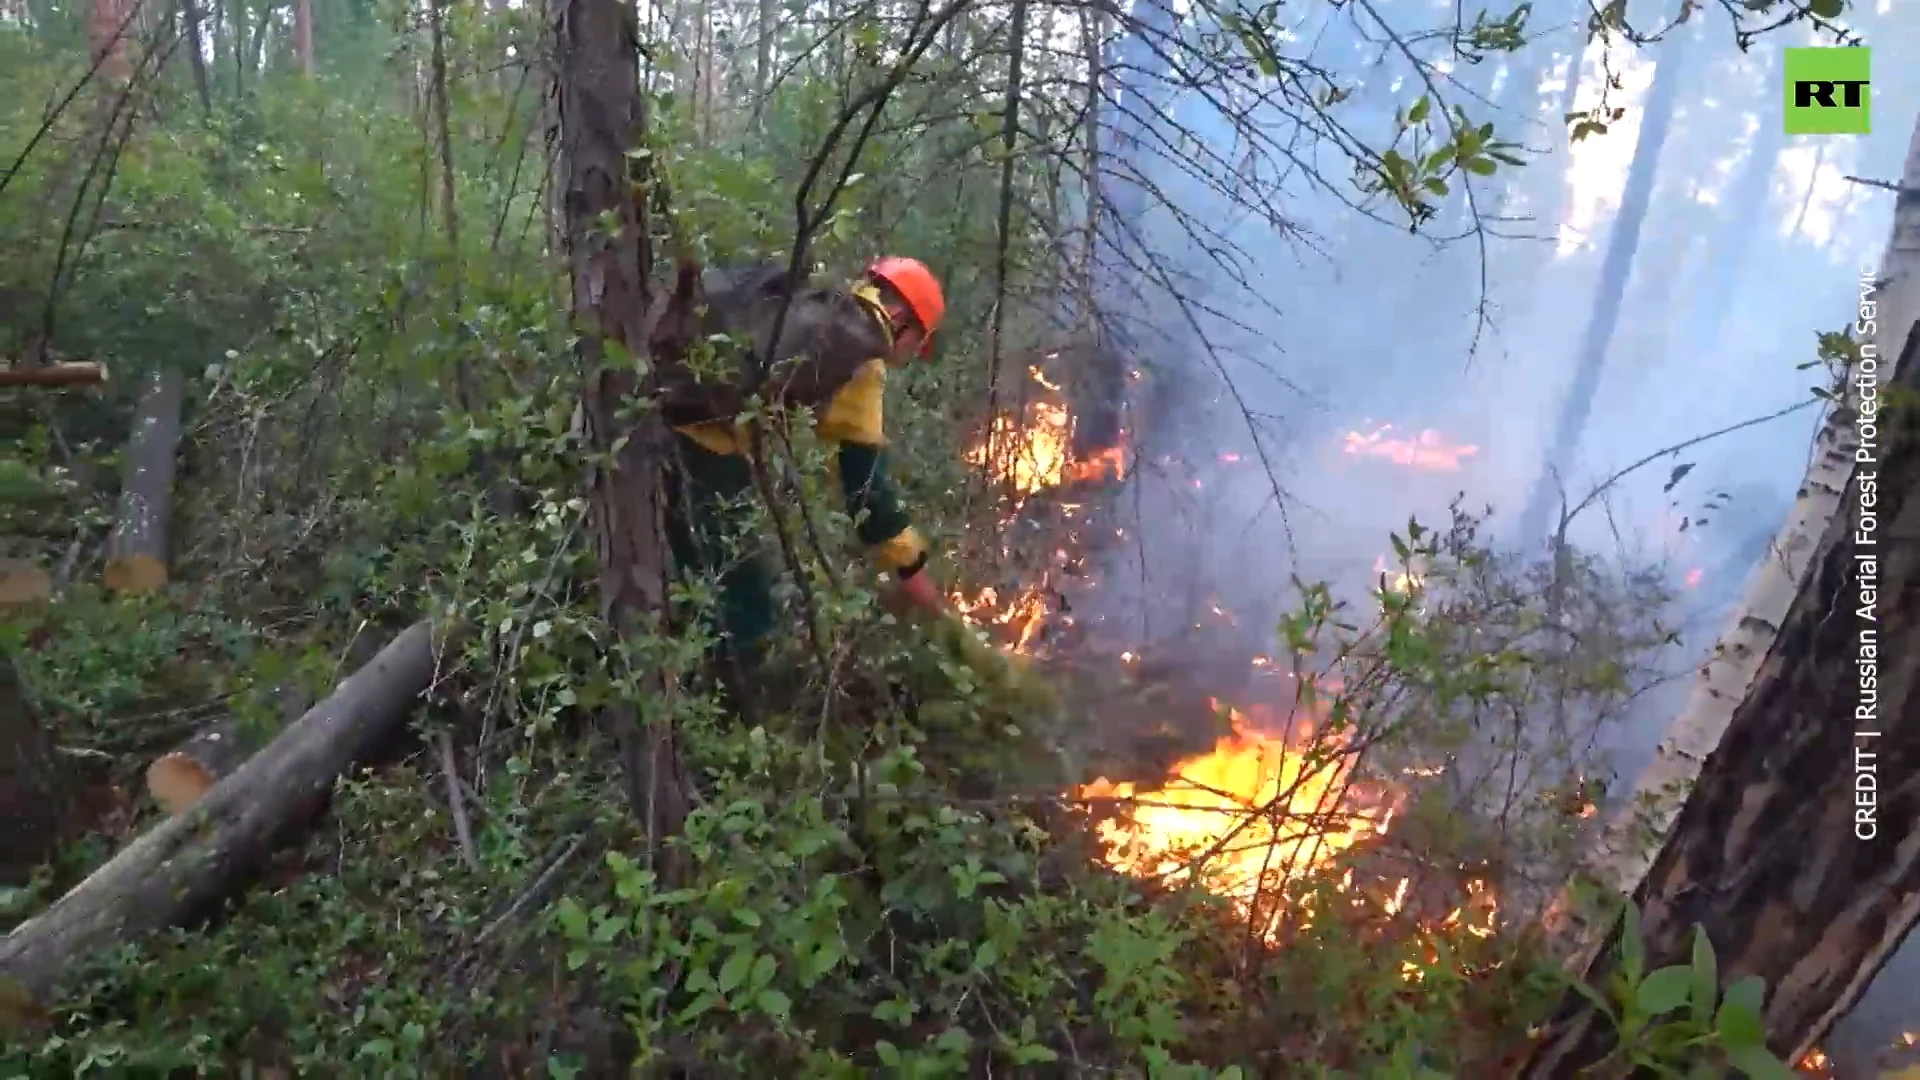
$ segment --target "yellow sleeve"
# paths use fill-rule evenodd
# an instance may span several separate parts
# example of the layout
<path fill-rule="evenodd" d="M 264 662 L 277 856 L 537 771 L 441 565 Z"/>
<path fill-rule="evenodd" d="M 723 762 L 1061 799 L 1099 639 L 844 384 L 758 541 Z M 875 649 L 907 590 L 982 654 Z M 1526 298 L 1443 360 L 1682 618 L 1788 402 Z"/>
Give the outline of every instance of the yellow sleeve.
<path fill-rule="evenodd" d="M 817 430 L 822 438 L 835 442 L 878 447 L 885 445 L 884 426 L 884 397 L 887 369 L 884 359 L 876 358 L 864 365 L 835 395 L 818 421 Z"/>
<path fill-rule="evenodd" d="M 873 562 L 882 570 L 895 573 L 923 562 L 929 551 L 929 545 L 914 528 L 907 527 L 893 537 L 873 547 L 870 552 Z"/>

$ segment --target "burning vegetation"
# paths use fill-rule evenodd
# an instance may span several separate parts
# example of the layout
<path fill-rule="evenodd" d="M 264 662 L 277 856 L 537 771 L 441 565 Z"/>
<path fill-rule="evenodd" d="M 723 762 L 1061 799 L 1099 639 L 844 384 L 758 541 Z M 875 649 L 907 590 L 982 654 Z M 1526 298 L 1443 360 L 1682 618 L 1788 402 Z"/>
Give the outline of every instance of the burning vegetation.
<path fill-rule="evenodd" d="M 1359 769 L 1365 747 L 1356 736 L 1336 678 L 1305 676 L 1293 665 L 1265 654 L 1262 627 L 1241 626 L 1216 596 L 1204 606 L 1250 646 L 1240 661 L 1262 687 L 1285 686 L 1278 700 L 1266 688 L 1251 691 L 1259 699 L 1237 705 L 1206 695 L 1207 706 L 1227 728 L 1211 745 L 1140 770 L 1158 779 L 1095 778 L 1069 792 L 1072 800 L 1094 811 L 1104 864 L 1155 889 L 1196 886 L 1221 899 L 1269 946 L 1313 929 L 1302 890 L 1323 886 L 1340 895 L 1332 907 L 1380 937 L 1392 933 L 1413 947 L 1401 970 L 1415 981 L 1445 952 L 1441 937 L 1492 938 L 1498 923 L 1496 888 L 1482 877 L 1454 872 L 1438 891 L 1389 857 L 1391 834 L 1416 785 L 1439 776 L 1440 768 L 1408 769 L 1399 784 Z M 1098 560 L 1088 541 L 1125 538 L 1099 511 L 1113 503 L 1114 485 L 1131 475 L 1127 441 L 1076 451 L 1076 419 L 1059 386 L 1037 367 L 1030 371 L 1034 402 L 994 418 L 964 457 L 1005 495 L 997 536 L 1017 536 L 1035 527 L 1056 526 L 1051 560 L 1024 579 L 952 594 L 967 621 L 1020 654 L 1059 653 L 1075 626 L 1070 593 L 1098 587 L 1088 567 Z M 1428 470 L 1454 470 L 1478 448 L 1450 444 L 1435 431 L 1400 440 L 1384 425 L 1371 435 L 1347 434 L 1344 451 Z M 1407 596 L 1424 585 L 1414 565 L 1381 557 L 1372 566 L 1377 596 Z M 1135 647 L 1091 641 L 1083 634 L 1070 639 L 1086 651 L 1112 655 L 1116 681 L 1138 681 L 1143 665 Z M 1213 454 L 1212 467 L 1236 465 L 1240 454 Z M 1188 728 L 1205 728 L 1208 717 L 1187 716 Z M 1011 548 L 999 552 L 998 566 L 1011 565 Z"/>

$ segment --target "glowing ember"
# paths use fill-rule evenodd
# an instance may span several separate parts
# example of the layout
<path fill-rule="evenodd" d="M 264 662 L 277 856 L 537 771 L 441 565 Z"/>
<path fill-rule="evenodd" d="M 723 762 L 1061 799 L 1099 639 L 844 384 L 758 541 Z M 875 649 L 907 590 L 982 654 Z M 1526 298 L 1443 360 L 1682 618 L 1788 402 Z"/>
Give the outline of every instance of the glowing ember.
<path fill-rule="evenodd" d="M 1808 1051 L 1795 1066 L 1795 1071 L 1804 1074 L 1819 1076 L 1832 1076 L 1832 1066 L 1830 1060 L 1820 1048 L 1816 1047 Z"/>
<path fill-rule="evenodd" d="M 1381 582 L 1384 589 L 1397 594 L 1406 594 L 1424 585 L 1424 577 L 1417 573 L 1410 574 L 1403 571 L 1400 567 L 1389 564 L 1385 556 L 1376 557 L 1373 567 L 1373 574 L 1376 582 Z"/>
<path fill-rule="evenodd" d="M 1344 435 L 1343 451 L 1350 455 L 1382 458 L 1397 464 L 1427 471 L 1458 471 L 1463 460 L 1478 453 L 1478 446 L 1449 443 L 1442 434 L 1433 429 L 1425 429 L 1410 438 L 1393 435 L 1393 425 L 1383 424 L 1367 435 L 1351 430 Z"/>
<path fill-rule="evenodd" d="M 1688 570 L 1684 577 L 1684 587 L 1690 590 L 1698 587 L 1703 577 L 1703 569 L 1696 567 Z"/>
<path fill-rule="evenodd" d="M 1077 790 L 1081 799 L 1136 799 L 1131 822 L 1102 822 L 1101 835 L 1111 846 L 1106 862 L 1123 872 L 1150 877 L 1186 874 L 1188 859 L 1212 852 L 1202 871 L 1203 885 L 1244 905 L 1288 875 L 1327 865 L 1335 856 L 1365 838 L 1384 833 L 1391 812 L 1389 807 L 1356 807 L 1345 797 L 1352 761 L 1337 753 L 1308 754 L 1316 740 L 1310 725 L 1302 723 L 1292 742 L 1257 729 L 1238 709 L 1228 712 L 1234 730 L 1207 752 L 1177 763 L 1168 786 L 1154 790 L 1101 778 Z"/>

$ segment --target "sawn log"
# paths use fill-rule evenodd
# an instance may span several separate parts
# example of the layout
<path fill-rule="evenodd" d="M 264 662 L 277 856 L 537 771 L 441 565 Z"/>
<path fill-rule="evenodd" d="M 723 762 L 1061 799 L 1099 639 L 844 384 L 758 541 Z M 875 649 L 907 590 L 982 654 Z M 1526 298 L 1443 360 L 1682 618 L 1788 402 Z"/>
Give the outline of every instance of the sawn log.
<path fill-rule="evenodd" d="M 288 839 L 325 804 L 336 778 L 396 730 L 415 699 L 430 686 L 436 663 L 436 638 L 430 623 L 414 624 L 246 763 L 220 781 L 187 812 L 155 826 L 56 902 L 49 910 L 19 926 L 0 943 L 0 1002 L 25 996 L 44 1003 L 64 969 L 91 951 L 184 921 L 234 892 L 280 841 Z"/>
<path fill-rule="evenodd" d="M 101 385 L 108 380 L 106 365 L 95 362 L 60 362 L 43 365 L 0 366 L 0 387 L 56 387 Z"/>

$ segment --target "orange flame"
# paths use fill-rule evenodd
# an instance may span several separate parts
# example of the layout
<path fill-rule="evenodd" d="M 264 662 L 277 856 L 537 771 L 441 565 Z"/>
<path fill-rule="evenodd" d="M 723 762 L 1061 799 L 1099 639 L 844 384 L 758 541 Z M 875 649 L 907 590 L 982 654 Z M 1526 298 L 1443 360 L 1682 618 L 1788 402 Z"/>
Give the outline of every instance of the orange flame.
<path fill-rule="evenodd" d="M 1295 874 L 1326 865 L 1337 855 L 1367 837 L 1384 833 L 1392 812 L 1386 807 L 1356 806 L 1345 796 L 1353 762 L 1302 722 L 1291 741 L 1259 729 L 1240 710 L 1229 710 L 1232 730 L 1209 751 L 1183 760 L 1173 767 L 1174 778 L 1164 787 L 1146 791 L 1133 782 L 1098 779 L 1077 789 L 1079 799 L 1136 799 L 1131 822 L 1102 822 L 1101 835 L 1112 847 L 1107 860 L 1114 868 L 1140 876 L 1156 877 L 1185 873 L 1188 859 L 1215 849 L 1202 882 L 1213 890 L 1246 905 L 1290 869 Z"/>
<path fill-rule="evenodd" d="M 1067 407 L 1041 400 L 1029 405 L 1024 424 L 1010 413 L 993 417 L 986 435 L 964 453 L 965 462 L 987 470 L 1023 497 L 1068 483 L 1096 482 L 1105 478 L 1123 479 L 1125 475 L 1124 445 L 1111 446 L 1078 460 L 1071 450 L 1075 423 Z M 1036 367 L 1028 370 L 1032 380 L 1050 392 L 1061 390 Z"/>
<path fill-rule="evenodd" d="M 1383 424 L 1364 435 L 1356 431 L 1348 431 L 1344 437 L 1343 451 L 1350 455 L 1381 458 L 1397 464 L 1425 471 L 1458 471 L 1464 459 L 1474 456 L 1479 452 L 1478 446 L 1450 443 L 1438 430 L 1426 429 L 1409 438 L 1394 436 L 1392 424 Z"/>
<path fill-rule="evenodd" d="M 1285 737 L 1254 723 L 1240 710 L 1227 710 L 1232 729 L 1209 750 L 1176 763 L 1171 781 L 1157 788 L 1101 777 L 1075 790 L 1077 799 L 1133 801 L 1130 820 L 1101 822 L 1100 835 L 1108 847 L 1102 859 L 1115 869 L 1141 878 L 1178 880 L 1199 870 L 1201 886 L 1229 899 L 1246 917 L 1267 919 L 1254 905 L 1291 879 L 1329 868 L 1341 854 L 1389 832 L 1401 793 L 1382 793 L 1350 782 L 1355 761 L 1342 741 L 1297 718 Z M 1468 881 L 1465 900 L 1438 921 L 1415 923 L 1413 939 L 1423 962 L 1405 961 L 1402 976 L 1415 983 L 1445 954 L 1435 942 L 1441 934 L 1462 933 L 1485 939 L 1497 932 L 1498 908 L 1493 888 L 1483 881 Z M 1391 918 L 1402 914 L 1412 881 L 1403 877 L 1389 894 L 1372 899 L 1353 890 L 1354 868 L 1348 867 L 1340 882 L 1356 908 L 1376 910 Z M 1270 921 L 1256 928 L 1267 941 L 1275 941 L 1282 927 Z"/>

